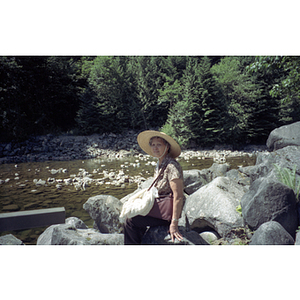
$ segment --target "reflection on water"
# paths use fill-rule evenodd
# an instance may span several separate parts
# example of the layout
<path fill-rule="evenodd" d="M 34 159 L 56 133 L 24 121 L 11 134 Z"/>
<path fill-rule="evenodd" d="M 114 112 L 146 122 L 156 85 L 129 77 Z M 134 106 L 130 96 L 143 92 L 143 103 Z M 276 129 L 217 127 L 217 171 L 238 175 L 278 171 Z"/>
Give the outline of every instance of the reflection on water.
<path fill-rule="evenodd" d="M 93 221 L 87 212 L 83 209 L 83 205 L 90 197 L 102 194 L 108 194 L 120 199 L 132 192 L 137 188 L 137 183 L 126 183 L 120 186 L 111 185 L 108 178 L 103 180 L 105 172 L 119 172 L 120 169 L 131 178 L 143 178 L 147 179 L 153 175 L 155 159 L 148 157 L 144 160 L 141 158 L 134 157 L 126 159 L 104 160 L 97 159 L 69 161 L 61 161 L 33 162 L 16 164 L 8 164 L 0 165 L 0 180 L 4 181 L 0 186 L 0 213 L 56 207 L 65 207 L 66 211 L 66 218 L 73 216 L 80 218 L 89 227 L 93 227 Z M 72 185 L 67 185 L 63 182 L 57 188 L 57 181 L 72 178 L 84 169 L 92 179 L 102 179 L 103 183 L 98 185 L 92 184 L 85 189 L 77 189 Z M 23 231 L 0 232 L 0 236 L 11 233 L 27 244 L 35 244 L 38 237 L 47 227 L 22 230 Z M 189 160 L 178 159 L 184 170 L 209 168 L 213 162 L 212 158 L 203 160 L 196 157 Z M 231 168 L 236 168 L 240 165 L 246 166 L 255 164 L 255 157 L 244 156 L 226 160 L 231 164 Z M 35 185 L 38 180 L 46 181 L 46 185 Z M 54 178 L 55 182 L 48 181 L 49 178 Z M 55 175 L 55 171 L 60 170 Z"/>

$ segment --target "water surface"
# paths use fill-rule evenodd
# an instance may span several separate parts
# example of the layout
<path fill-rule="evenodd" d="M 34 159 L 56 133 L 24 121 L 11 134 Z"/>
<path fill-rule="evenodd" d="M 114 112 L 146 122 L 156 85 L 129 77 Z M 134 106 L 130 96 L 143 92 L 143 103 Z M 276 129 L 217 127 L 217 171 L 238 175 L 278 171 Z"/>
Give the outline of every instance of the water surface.
<path fill-rule="evenodd" d="M 154 166 L 156 160 L 150 157 L 143 158 L 137 157 L 130 157 L 132 158 L 110 160 L 106 159 L 93 159 L 85 160 L 63 161 L 32 162 L 16 164 L 6 164 L 0 165 L 0 179 L 7 182 L 0 184 L 0 213 L 37 209 L 59 207 L 65 207 L 66 213 L 66 218 L 73 216 L 81 219 L 89 227 L 93 227 L 93 221 L 87 212 L 83 209 L 83 205 L 90 197 L 103 194 L 106 195 L 111 195 L 119 199 L 134 191 L 137 187 L 137 183 L 127 183 L 117 186 L 110 184 L 110 179 L 104 179 L 104 173 L 115 172 L 117 175 L 120 170 L 132 180 L 143 180 L 153 176 Z M 62 180 L 76 176 L 83 171 L 88 172 L 92 179 L 102 179 L 103 183 L 100 185 L 92 184 L 84 189 L 77 189 L 72 185 L 67 185 L 61 182 L 61 188 L 57 188 L 57 182 L 53 183 L 48 182 L 49 177 Z M 35 244 L 38 237 L 47 227 L 7 232 L 0 232 L 0 236 L 10 233 L 20 239 L 26 244 Z M 213 159 L 202 159 L 195 157 L 189 160 L 183 159 L 178 159 L 184 170 L 197 169 L 199 170 L 209 168 L 213 163 Z M 255 157 L 244 156 L 227 159 L 233 170 L 239 166 L 247 166 L 255 164 Z M 35 185 L 37 180 L 43 180 L 47 182 L 46 185 Z M 50 170 L 58 170 L 62 170 L 56 174 L 52 174 Z"/>

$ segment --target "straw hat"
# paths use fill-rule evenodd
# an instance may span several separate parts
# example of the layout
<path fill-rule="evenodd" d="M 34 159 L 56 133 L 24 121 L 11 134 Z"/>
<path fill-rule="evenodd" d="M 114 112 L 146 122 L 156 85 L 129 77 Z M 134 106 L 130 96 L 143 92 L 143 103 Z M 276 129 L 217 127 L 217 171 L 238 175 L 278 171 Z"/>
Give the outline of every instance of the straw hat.
<path fill-rule="evenodd" d="M 181 149 L 178 143 L 171 137 L 164 133 L 156 131 L 151 130 L 147 130 L 140 133 L 137 138 L 138 143 L 141 148 L 148 154 L 152 156 L 153 156 L 149 142 L 152 137 L 158 137 L 162 138 L 167 141 L 170 145 L 171 146 L 169 154 L 172 158 L 175 158 L 179 156 L 181 152 Z"/>

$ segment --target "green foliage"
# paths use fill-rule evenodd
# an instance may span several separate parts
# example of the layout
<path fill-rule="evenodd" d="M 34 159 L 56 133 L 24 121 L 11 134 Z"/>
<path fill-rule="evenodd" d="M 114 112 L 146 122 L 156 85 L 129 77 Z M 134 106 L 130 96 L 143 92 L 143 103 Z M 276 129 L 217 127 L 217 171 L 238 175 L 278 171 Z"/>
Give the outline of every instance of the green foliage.
<path fill-rule="evenodd" d="M 271 129 L 282 125 L 300 120 L 300 103 L 299 64 L 300 62 L 299 57 L 287 56 L 259 56 L 261 57 L 256 57 L 253 63 L 245 68 L 255 77 L 257 82 L 262 86 L 264 98 L 268 105 L 267 117 L 272 112 L 276 117 L 273 118 L 273 125 Z"/>
<path fill-rule="evenodd" d="M 161 105 L 158 101 L 159 95 L 159 91 L 162 87 L 164 83 L 164 77 L 166 77 L 162 74 L 163 62 L 163 57 L 158 57 L 141 56 L 137 57 L 132 58 L 134 64 L 133 67 L 133 75 L 135 79 L 135 85 L 137 98 L 140 105 L 140 114 L 142 115 L 144 128 L 148 129 L 151 127 L 159 127 L 163 125 L 166 119 L 168 112 L 168 107 Z"/>
<path fill-rule="evenodd" d="M 49 57 L 45 56 L 25 57 L 19 56 L 17 57 L 0 57 L 0 75 L 1 79 L 0 88 L 0 107 L 1 111 L 0 122 L 0 127 L 2 139 L 24 139 L 32 134 L 44 134 L 61 130 L 67 130 L 75 126 L 75 118 L 78 107 L 77 94 L 78 90 L 77 79 L 76 79 L 78 68 L 77 61 L 80 59 L 76 57 Z"/>
<path fill-rule="evenodd" d="M 294 192 L 296 196 L 297 201 L 299 201 L 300 181 L 296 174 L 296 170 L 297 166 L 295 165 L 292 170 L 288 168 L 281 168 L 279 165 L 275 164 L 274 165 L 277 171 L 277 175 L 279 180 L 284 184 L 291 188 Z"/>
<path fill-rule="evenodd" d="M 226 122 L 228 117 L 227 113 L 227 109 L 219 90 L 216 87 L 217 84 L 215 80 L 211 71 L 211 61 L 207 56 L 201 59 L 197 73 L 199 77 L 199 97 L 198 108 L 201 115 L 203 129 L 196 132 L 198 144 L 211 145 L 217 143 L 221 143 L 225 141 L 227 133 L 227 126 Z"/>
<path fill-rule="evenodd" d="M 244 71 L 242 64 L 244 61 L 244 57 L 226 57 L 221 60 L 219 64 L 215 65 L 211 68 L 215 79 L 222 94 L 222 97 L 226 105 L 228 115 L 227 119 L 228 129 L 228 137 L 233 143 L 238 143 L 242 140 L 250 139 L 254 135 L 253 130 L 255 130 L 256 124 L 255 122 L 259 120 L 258 118 L 254 118 L 260 98 L 260 90 L 258 85 L 254 81 L 253 77 Z M 255 119 L 255 121 L 250 119 Z"/>
<path fill-rule="evenodd" d="M 132 76 L 129 71 L 127 62 L 128 58 L 124 57 L 106 57 L 102 56 L 95 58 L 92 65 L 89 64 L 90 70 L 88 79 L 89 87 L 82 93 L 80 109 L 77 114 L 77 121 L 83 133 L 88 134 L 94 133 L 115 132 L 121 132 L 126 128 L 134 128 L 136 121 L 136 114 L 138 106 L 132 83 Z"/>
<path fill-rule="evenodd" d="M 236 210 L 242 217 L 242 208 L 240 203 L 236 208 Z"/>
<path fill-rule="evenodd" d="M 191 113 L 191 107 L 188 102 L 183 101 L 179 101 L 171 108 L 168 117 L 167 121 L 162 128 L 162 131 L 170 135 L 178 142 L 180 146 L 184 148 L 189 146 L 191 136 L 193 135 L 190 127 Z"/>
<path fill-rule="evenodd" d="M 260 70 L 266 70 L 270 72 L 275 71 L 282 75 L 278 79 L 273 85 L 269 92 L 272 97 L 279 97 L 283 103 L 290 102 L 295 98 L 299 99 L 300 95 L 300 67 L 299 69 L 300 61 L 300 56 L 262 56 L 257 58 L 256 62 L 249 67 L 249 69 L 256 72 Z"/>
<path fill-rule="evenodd" d="M 78 57 L 46 56 L 0 57 L 0 140 L 25 139 L 31 135 L 66 132 L 72 130 L 84 134 L 111 132 L 120 132 L 131 129 L 139 130 L 161 128 L 176 138 L 182 147 L 197 146 L 213 146 L 217 143 L 229 143 L 236 145 L 247 143 L 265 143 L 270 131 L 279 126 L 300 120 L 300 90 L 299 57 L 287 56 L 234 57 L 164 56 L 90 56 Z"/>

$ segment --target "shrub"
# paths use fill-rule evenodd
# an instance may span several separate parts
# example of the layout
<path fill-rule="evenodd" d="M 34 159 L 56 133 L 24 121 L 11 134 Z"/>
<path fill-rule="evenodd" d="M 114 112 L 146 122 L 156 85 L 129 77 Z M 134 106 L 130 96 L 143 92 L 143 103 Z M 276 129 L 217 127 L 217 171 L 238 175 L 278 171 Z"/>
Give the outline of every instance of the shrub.
<path fill-rule="evenodd" d="M 284 184 L 293 189 L 294 193 L 295 193 L 297 202 L 299 201 L 300 181 L 296 174 L 296 165 L 294 166 L 292 170 L 288 168 L 281 168 L 279 165 L 275 164 L 274 165 L 277 171 L 277 176 L 280 181 Z"/>

